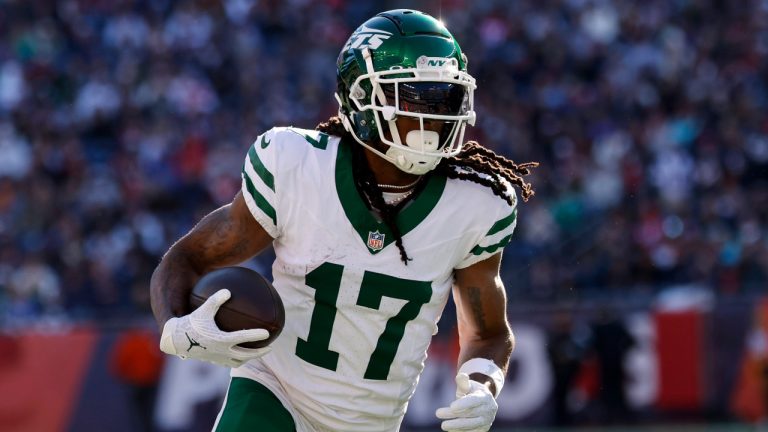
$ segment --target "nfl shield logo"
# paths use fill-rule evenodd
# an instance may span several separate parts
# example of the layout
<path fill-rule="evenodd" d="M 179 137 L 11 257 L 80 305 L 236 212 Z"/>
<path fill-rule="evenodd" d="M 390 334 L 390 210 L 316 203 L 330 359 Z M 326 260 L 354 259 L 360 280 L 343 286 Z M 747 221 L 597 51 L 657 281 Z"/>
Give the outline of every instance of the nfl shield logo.
<path fill-rule="evenodd" d="M 369 232 L 367 244 L 370 249 L 376 251 L 381 250 L 384 246 L 384 241 L 385 235 L 377 231 L 375 232 Z"/>

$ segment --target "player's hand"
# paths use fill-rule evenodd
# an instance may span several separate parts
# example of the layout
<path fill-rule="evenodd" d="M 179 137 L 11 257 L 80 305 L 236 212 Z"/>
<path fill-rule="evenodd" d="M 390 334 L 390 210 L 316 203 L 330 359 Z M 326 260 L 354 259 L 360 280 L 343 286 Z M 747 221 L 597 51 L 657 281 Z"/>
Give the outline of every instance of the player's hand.
<path fill-rule="evenodd" d="M 498 407 L 496 400 L 486 385 L 469 379 L 468 375 L 460 372 L 456 377 L 457 390 L 456 399 L 449 407 L 439 408 L 436 412 L 436 416 L 444 421 L 440 425 L 443 431 L 474 431 L 483 432 L 489 430 L 494 420 Z"/>
<path fill-rule="evenodd" d="M 269 338 L 269 332 L 264 329 L 251 329 L 232 332 L 226 332 L 219 329 L 215 323 L 214 317 L 220 306 L 230 298 L 231 294 L 229 290 L 223 289 L 210 296 L 203 304 L 190 314 L 185 316 L 172 318 L 165 323 L 160 342 L 160 349 L 167 354 L 175 355 L 183 359 L 192 358 L 220 365 L 231 367 L 238 367 L 249 360 L 260 357 L 269 352 L 271 348 L 250 349 L 236 346 L 241 343 L 261 341 Z"/>

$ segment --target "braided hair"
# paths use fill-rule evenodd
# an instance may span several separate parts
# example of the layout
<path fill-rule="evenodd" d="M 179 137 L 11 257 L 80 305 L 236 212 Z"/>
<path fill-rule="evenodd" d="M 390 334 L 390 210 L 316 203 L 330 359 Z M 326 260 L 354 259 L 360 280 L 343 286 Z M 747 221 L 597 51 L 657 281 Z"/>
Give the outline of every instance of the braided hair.
<path fill-rule="evenodd" d="M 474 141 L 468 141 L 463 145 L 460 153 L 454 157 L 443 158 L 432 172 L 450 178 L 471 181 L 490 188 L 494 194 L 514 206 L 513 197 L 506 192 L 506 182 L 516 185 L 521 189 L 522 200 L 526 201 L 535 194 L 531 184 L 522 178 L 531 173 L 530 169 L 539 166 L 538 162 L 517 164 Z M 382 192 L 367 161 L 362 146 L 352 145 L 353 161 L 353 175 L 356 187 L 370 210 L 375 209 L 380 212 L 382 220 L 393 233 L 402 261 L 406 266 L 410 259 L 405 251 L 402 240 L 402 234 L 396 223 L 396 217 L 401 208 L 412 198 L 418 195 L 427 182 L 418 182 L 415 190 L 409 197 L 393 205 L 386 204 Z M 344 138 L 351 138 L 351 134 L 345 130 L 342 121 L 337 115 L 316 126 L 316 130 L 332 135 Z"/>

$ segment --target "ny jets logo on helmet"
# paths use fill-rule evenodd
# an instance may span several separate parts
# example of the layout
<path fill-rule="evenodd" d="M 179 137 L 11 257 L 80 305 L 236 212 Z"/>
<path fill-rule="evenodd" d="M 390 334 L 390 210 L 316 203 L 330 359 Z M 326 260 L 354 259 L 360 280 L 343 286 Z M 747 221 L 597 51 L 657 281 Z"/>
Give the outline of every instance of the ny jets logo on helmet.
<path fill-rule="evenodd" d="M 345 46 L 343 50 L 354 49 L 361 49 L 368 48 L 375 51 L 384 41 L 392 36 L 393 33 L 373 28 L 369 28 L 364 25 L 362 25 L 359 29 L 355 31 Z"/>
<path fill-rule="evenodd" d="M 466 72 L 466 59 L 457 42 L 441 22 L 426 14 L 417 11 L 400 9 L 381 13 L 367 21 L 353 33 L 340 53 L 337 63 L 337 100 L 340 106 L 339 113 L 345 127 L 359 143 L 407 173 L 421 175 L 435 168 L 442 158 L 454 156 L 460 153 L 466 124 L 474 125 L 476 116 L 473 108 L 475 79 Z M 404 117 L 417 121 L 418 127 L 400 136 L 396 121 Z M 378 149 L 374 142 L 379 142 L 389 147 L 386 151 Z"/>

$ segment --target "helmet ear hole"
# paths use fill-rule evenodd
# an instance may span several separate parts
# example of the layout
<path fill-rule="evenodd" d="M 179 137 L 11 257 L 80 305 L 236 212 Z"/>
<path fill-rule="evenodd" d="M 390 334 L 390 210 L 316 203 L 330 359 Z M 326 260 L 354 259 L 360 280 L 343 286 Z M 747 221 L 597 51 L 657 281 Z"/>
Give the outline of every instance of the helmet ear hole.
<path fill-rule="evenodd" d="M 360 139 L 364 141 L 370 141 L 374 136 L 372 132 L 375 130 L 375 125 L 371 124 L 372 122 L 369 117 L 368 113 L 354 112 L 352 114 L 352 123 Z"/>

